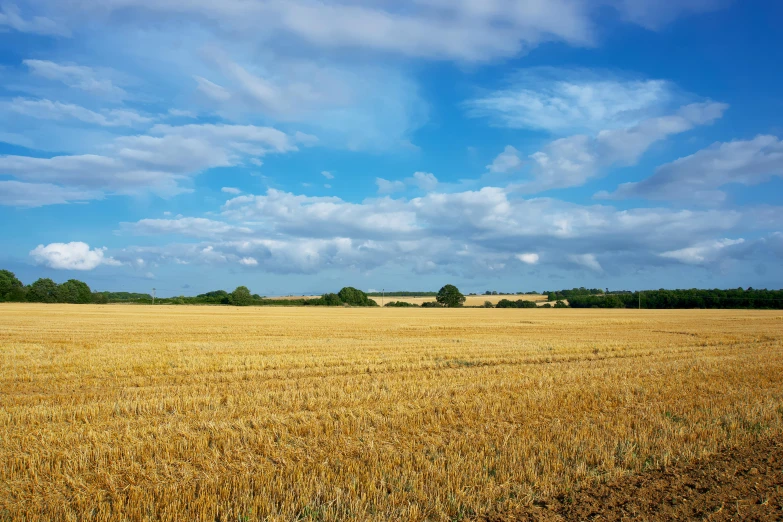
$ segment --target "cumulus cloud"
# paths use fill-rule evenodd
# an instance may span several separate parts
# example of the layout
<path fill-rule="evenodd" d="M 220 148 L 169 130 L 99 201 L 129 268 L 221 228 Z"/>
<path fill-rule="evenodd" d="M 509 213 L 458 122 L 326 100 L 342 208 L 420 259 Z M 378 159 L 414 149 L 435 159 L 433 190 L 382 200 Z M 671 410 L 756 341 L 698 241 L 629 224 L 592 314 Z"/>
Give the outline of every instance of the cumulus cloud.
<path fill-rule="evenodd" d="M 780 223 L 773 216 L 783 213 L 770 208 L 753 215 L 738 211 L 647 209 L 618 210 L 604 205 L 579 205 L 548 198 L 521 199 L 506 189 L 487 187 L 480 190 L 451 193 L 431 193 L 412 199 L 376 198 L 353 204 L 336 197 L 310 197 L 269 189 L 266 194 L 240 196 L 225 203 L 221 220 L 144 220 L 127 228 L 143 235 L 177 235 L 205 240 L 197 245 L 176 244 L 128 253 L 128 259 L 144 258 L 151 262 L 230 264 L 249 257 L 256 260 L 258 269 L 279 273 L 314 273 L 331 268 L 370 270 L 391 263 L 419 272 L 442 270 L 459 274 L 504 272 L 520 263 L 548 268 L 580 266 L 597 274 L 615 273 L 636 266 L 660 266 L 672 262 L 709 267 L 725 258 L 701 253 L 704 248 L 737 231 L 766 230 Z M 773 237 L 757 244 L 760 259 L 770 254 L 780 242 Z M 693 262 L 699 255 L 703 262 Z"/>
<path fill-rule="evenodd" d="M 255 259 L 251 257 L 244 257 L 239 260 L 239 263 L 244 266 L 248 266 L 250 267 L 257 266 L 259 262 Z"/>
<path fill-rule="evenodd" d="M 596 196 L 613 199 L 640 198 L 655 200 L 686 200 L 705 204 L 723 202 L 726 198 L 726 193 L 718 189 L 728 184 L 757 185 L 768 181 L 775 177 L 783 177 L 783 142 L 775 136 L 762 136 L 746 141 L 734 141 L 726 143 L 717 143 L 708 148 L 660 167 L 656 171 L 652 176 L 640 182 L 624 183 L 612 194 L 600 193 Z"/>
<path fill-rule="evenodd" d="M 506 173 L 517 170 L 522 167 L 523 163 L 518 150 L 512 146 L 508 145 L 494 160 L 487 168 L 490 172 L 497 173 Z"/>
<path fill-rule="evenodd" d="M 407 181 L 411 184 L 417 187 L 421 190 L 427 192 L 434 190 L 438 185 L 438 180 L 433 173 L 421 172 L 415 172 L 412 178 L 409 178 Z"/>
<path fill-rule="evenodd" d="M 687 105 L 679 109 L 676 114 L 648 119 L 628 128 L 601 131 L 596 136 L 578 135 L 556 140 L 548 145 L 542 150 L 531 155 L 534 180 L 520 185 L 516 188 L 528 192 L 533 192 L 557 188 L 580 186 L 589 180 L 602 174 L 603 170 L 612 166 L 626 166 L 635 164 L 653 143 L 690 130 L 696 126 L 708 124 L 721 117 L 728 106 L 720 103 L 699 103 Z"/>
<path fill-rule="evenodd" d="M 399 180 L 390 181 L 383 178 L 376 178 L 375 182 L 378 188 L 378 194 L 389 194 L 406 190 L 406 186 L 404 182 Z"/>
<path fill-rule="evenodd" d="M 102 248 L 91 249 L 88 244 L 81 242 L 73 242 L 69 243 L 52 243 L 46 246 L 40 245 L 28 253 L 37 264 L 44 265 L 54 269 L 63 270 L 74 270 L 87 271 L 92 270 L 102 265 L 119 266 L 120 262 L 111 257 L 106 257 L 104 253 L 106 249 Z"/>
<path fill-rule="evenodd" d="M 523 254 L 517 254 L 515 257 L 523 263 L 530 265 L 534 265 L 538 263 L 541 257 L 536 253 L 525 253 Z"/>

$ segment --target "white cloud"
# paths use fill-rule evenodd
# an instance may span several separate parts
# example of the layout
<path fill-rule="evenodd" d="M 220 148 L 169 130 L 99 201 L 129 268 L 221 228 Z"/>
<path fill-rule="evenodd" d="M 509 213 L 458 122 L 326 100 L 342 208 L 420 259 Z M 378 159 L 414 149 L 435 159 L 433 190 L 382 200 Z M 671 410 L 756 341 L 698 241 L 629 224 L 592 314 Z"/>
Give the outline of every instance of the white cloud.
<path fill-rule="evenodd" d="M 522 254 L 517 254 L 515 257 L 521 262 L 529 265 L 533 265 L 538 264 L 540 258 L 539 254 L 535 253 L 526 253 Z"/>
<path fill-rule="evenodd" d="M 149 135 L 125 136 L 117 138 L 106 149 L 106 155 L 89 155 L 57 156 L 50 158 L 37 158 L 25 156 L 0 156 L 0 174 L 13 176 L 21 181 L 58 185 L 64 190 L 101 197 L 105 194 L 137 194 L 150 192 L 165 197 L 175 195 L 190 190 L 182 184 L 206 169 L 239 165 L 247 155 L 258 156 L 275 153 L 286 153 L 298 150 L 297 139 L 273 128 L 247 125 L 204 124 L 179 126 L 157 125 L 152 128 Z"/>
<path fill-rule="evenodd" d="M 188 110 L 183 110 L 172 108 L 168 110 L 168 114 L 173 117 L 185 118 L 189 118 L 193 119 L 198 117 L 198 114 L 192 111 Z"/>
<path fill-rule="evenodd" d="M 755 185 L 770 181 L 774 176 L 783 177 L 783 141 L 774 136 L 762 136 L 749 140 L 715 144 L 711 147 L 658 168 L 652 176 L 640 182 L 624 183 L 612 194 L 600 193 L 598 197 L 617 199 L 636 197 L 657 200 L 686 200 L 704 204 L 723 202 L 726 198 L 726 193 L 718 189 L 732 183 L 747 185 Z"/>
<path fill-rule="evenodd" d="M 70 31 L 53 20 L 49 18 L 41 16 L 36 16 L 26 19 L 22 16 L 17 6 L 8 2 L 4 2 L 0 7 L 0 27 L 8 27 L 19 32 L 53 36 L 70 36 Z"/>
<path fill-rule="evenodd" d="M 334 175 L 331 172 L 327 171 L 322 171 L 321 174 L 323 176 L 327 179 L 331 180 L 334 179 Z"/>
<path fill-rule="evenodd" d="M 520 185 L 515 188 L 528 192 L 534 192 L 557 188 L 580 186 L 592 178 L 599 176 L 603 169 L 613 166 L 626 166 L 635 164 L 651 145 L 670 136 L 688 131 L 698 125 L 708 124 L 721 117 L 728 105 L 717 103 L 698 103 L 683 107 L 674 115 L 658 117 L 645 120 L 630 128 L 600 131 L 595 137 L 584 135 L 577 135 L 556 140 L 548 145 L 544 150 L 532 154 L 534 180 Z"/>
<path fill-rule="evenodd" d="M 251 257 L 244 257 L 239 260 L 239 264 L 246 266 L 254 267 L 258 265 L 258 261 L 255 259 Z"/>
<path fill-rule="evenodd" d="M 406 190 L 406 186 L 404 182 L 399 180 L 390 181 L 383 178 L 378 177 L 375 181 L 378 188 L 378 194 L 389 194 Z"/>
<path fill-rule="evenodd" d="M 228 101 L 231 97 L 231 95 L 227 89 L 204 78 L 199 76 L 193 76 L 197 83 L 197 89 L 210 98 L 217 101 L 222 102 Z"/>
<path fill-rule="evenodd" d="M 12 180 L 0 181 L 0 205 L 23 207 L 38 207 L 48 205 L 87 201 L 102 198 L 101 192 L 71 189 L 47 183 L 26 183 Z"/>
<path fill-rule="evenodd" d="M 115 86 L 109 78 L 102 78 L 100 73 L 90 67 L 67 64 L 60 64 L 50 61 L 31 59 L 27 59 L 22 62 L 29 68 L 32 74 L 51 80 L 62 82 L 66 85 L 95 95 L 122 98 L 126 97 L 126 92 L 119 87 Z"/>
<path fill-rule="evenodd" d="M 181 217 L 176 219 L 145 219 L 132 223 L 124 222 L 120 224 L 122 231 L 137 235 L 179 235 L 200 238 L 209 237 L 246 236 L 253 232 L 249 227 L 238 226 L 204 218 Z"/>
<path fill-rule="evenodd" d="M 614 0 L 613 4 L 623 18 L 628 21 L 650 29 L 657 29 L 683 15 L 702 13 L 720 9 L 730 4 L 732 0 L 679 0 L 675 2 L 664 2 L 645 0 Z"/>
<path fill-rule="evenodd" d="M 686 264 L 693 264 L 698 265 L 713 261 L 731 247 L 744 244 L 745 240 L 741 238 L 734 240 L 728 239 L 710 240 L 701 242 L 689 247 L 677 250 L 662 253 L 661 257 L 673 259 Z"/>
<path fill-rule="evenodd" d="M 595 255 L 590 253 L 585 254 L 575 255 L 569 255 L 568 259 L 574 263 L 590 269 L 597 272 L 602 272 L 603 270 Z"/>
<path fill-rule="evenodd" d="M 497 173 L 506 173 L 517 170 L 522 167 L 523 162 L 519 155 L 519 151 L 514 147 L 509 145 L 494 159 L 493 163 L 487 166 L 487 168 L 490 172 Z"/>
<path fill-rule="evenodd" d="M 265 120 L 297 123 L 328 140 L 329 145 L 352 149 L 379 149 L 402 148 L 411 132 L 426 122 L 427 107 L 419 96 L 417 83 L 404 70 L 357 61 L 321 60 L 277 56 L 274 52 L 246 57 L 238 53 L 236 57 L 230 56 L 220 48 L 210 47 L 205 53 L 207 63 L 212 66 L 211 81 L 197 76 L 198 89 L 210 99 L 213 107 L 226 119 L 246 120 L 249 114 Z"/>
<path fill-rule="evenodd" d="M 584 206 L 547 198 L 521 199 L 502 188 L 486 187 L 480 190 L 454 193 L 432 193 L 413 199 L 383 197 L 352 204 L 335 197 L 309 197 L 269 189 L 265 195 L 245 195 L 227 201 L 223 208 L 222 221 L 200 222 L 187 217 L 174 224 L 164 220 L 144 222 L 144 233 L 204 238 L 205 243 L 136 248 L 118 259 L 146 258 L 148 262 L 235 264 L 250 256 L 258 262 L 257 269 L 279 273 L 314 273 L 333 268 L 370 270 L 390 263 L 419 272 L 440 271 L 458 274 L 511 271 L 521 263 L 537 266 L 545 258 L 549 269 L 582 267 L 598 274 L 611 274 L 674 262 L 709 267 L 729 257 L 747 254 L 734 249 L 720 256 L 707 256 L 691 249 L 713 244 L 718 237 L 777 226 L 783 210 L 770 208 L 762 212 L 729 210 L 688 211 L 656 208 L 625 210 L 599 205 Z M 780 246 L 774 235 L 767 242 L 758 242 L 755 247 L 761 258 Z M 692 261 L 701 255 L 701 263 Z"/>
<path fill-rule="evenodd" d="M 73 242 L 69 243 L 52 243 L 46 246 L 40 245 L 29 253 L 37 264 L 45 265 L 53 269 L 91 271 L 101 265 L 119 266 L 120 262 L 111 257 L 106 257 L 104 253 L 105 248 L 90 249 L 88 244 L 81 242 Z"/>
<path fill-rule="evenodd" d="M 240 189 L 232 187 L 222 187 L 221 190 L 224 193 L 232 194 L 233 195 L 237 195 L 241 193 L 242 192 Z"/>
<path fill-rule="evenodd" d="M 63 5 L 59 0 L 38 0 L 53 13 L 69 19 L 72 24 L 83 24 L 107 19 L 107 14 L 121 10 L 126 17 L 166 21 L 171 14 L 179 24 L 184 20 L 219 29 L 235 38 L 258 43 L 270 39 L 280 39 L 295 47 L 305 46 L 335 50 L 354 49 L 429 58 L 477 61 L 513 56 L 549 41 L 560 41 L 579 46 L 589 46 L 595 42 L 595 19 L 608 7 L 617 11 L 625 20 L 651 28 L 658 27 L 684 14 L 704 11 L 716 3 L 705 0 L 684 0 L 676 5 L 651 6 L 653 0 L 612 0 L 597 2 L 582 2 L 567 0 L 528 0 L 523 2 L 475 0 L 411 0 L 403 3 L 330 1 L 312 2 L 306 0 L 268 1 L 224 0 L 220 2 L 196 2 L 185 0 L 128 0 L 96 3 L 91 0 L 77 0 Z"/>
<path fill-rule="evenodd" d="M 15 98 L 10 102 L 5 104 L 11 111 L 31 117 L 42 119 L 59 120 L 71 118 L 87 123 L 108 127 L 123 126 L 132 126 L 151 122 L 152 118 L 143 116 L 134 111 L 126 109 L 115 109 L 99 113 L 93 111 L 77 105 L 57 102 L 46 99 L 37 100 L 22 98 Z"/>
<path fill-rule="evenodd" d="M 597 131 L 604 129 L 621 128 L 632 126 L 647 118 L 660 114 L 676 95 L 673 85 L 663 80 L 642 80 L 621 78 L 609 72 L 578 69 L 534 68 L 519 71 L 508 88 L 496 91 L 466 103 L 469 115 L 488 118 L 496 125 L 517 129 L 545 130 L 555 133 Z"/>
<path fill-rule="evenodd" d="M 429 192 L 435 189 L 438 185 L 438 180 L 434 174 L 425 172 L 415 172 L 412 178 L 409 178 L 407 181 L 417 187 L 422 191 Z"/>

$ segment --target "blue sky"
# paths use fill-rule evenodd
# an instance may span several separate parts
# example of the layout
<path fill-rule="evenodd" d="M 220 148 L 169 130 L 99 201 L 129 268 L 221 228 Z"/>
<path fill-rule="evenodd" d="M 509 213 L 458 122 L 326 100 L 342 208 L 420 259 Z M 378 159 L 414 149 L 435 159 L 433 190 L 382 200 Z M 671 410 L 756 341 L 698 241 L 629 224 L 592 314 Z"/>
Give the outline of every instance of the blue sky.
<path fill-rule="evenodd" d="M 539 290 L 581 286 L 636 289 L 668 287 L 783 287 L 783 99 L 780 94 L 783 83 L 783 3 L 772 1 L 688 0 L 665 2 L 649 0 L 107 0 L 7 0 L 0 5 L 0 263 L 28 283 L 39 277 L 82 279 L 98 290 L 157 291 L 159 295 L 189 295 L 243 284 L 263 295 L 319 293 L 350 285 L 365 289 L 435 289 L 452 282 L 466 292 Z"/>

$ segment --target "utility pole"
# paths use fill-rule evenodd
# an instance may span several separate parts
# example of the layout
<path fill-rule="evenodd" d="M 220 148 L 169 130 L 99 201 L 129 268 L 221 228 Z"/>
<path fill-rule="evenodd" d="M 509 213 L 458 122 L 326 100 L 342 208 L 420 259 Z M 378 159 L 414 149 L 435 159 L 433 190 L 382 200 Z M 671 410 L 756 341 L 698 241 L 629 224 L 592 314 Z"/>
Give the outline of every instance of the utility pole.
<path fill-rule="evenodd" d="M 639 310 L 641 310 L 641 296 L 642 292 L 640 290 L 639 292 Z"/>
<path fill-rule="evenodd" d="M 154 288 L 151 290 L 153 291 L 152 294 L 152 303 L 154 306 L 155 299 L 155 295 L 156 289 Z"/>

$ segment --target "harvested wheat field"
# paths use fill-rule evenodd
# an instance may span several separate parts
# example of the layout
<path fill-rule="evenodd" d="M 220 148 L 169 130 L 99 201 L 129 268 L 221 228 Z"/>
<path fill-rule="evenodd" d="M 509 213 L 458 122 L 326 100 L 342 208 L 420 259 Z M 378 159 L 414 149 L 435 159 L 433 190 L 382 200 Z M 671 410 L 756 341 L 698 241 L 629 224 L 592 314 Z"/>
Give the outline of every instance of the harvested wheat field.
<path fill-rule="evenodd" d="M 488 301 L 494 305 L 504 299 L 515 301 L 520 300 L 537 302 L 540 306 L 547 302 L 547 296 L 543 295 L 535 295 L 529 294 L 527 295 L 465 295 L 466 299 L 464 305 L 468 307 L 478 307 L 482 306 Z M 428 302 L 436 302 L 435 296 L 419 297 L 406 297 L 386 296 L 384 299 L 385 303 L 395 301 L 399 301 L 419 305 Z M 382 297 L 372 297 L 380 306 Z"/>
<path fill-rule="evenodd" d="M 771 443 L 783 434 L 783 318 L 779 311 L 674 311 L 522 309 L 351 309 L 27 305 L 0 305 L 0 520 L 192 520 L 203 521 L 297 520 L 499 520 L 577 491 L 697 462 L 729 449 Z M 771 519 L 781 512 L 778 500 L 767 503 Z"/>

